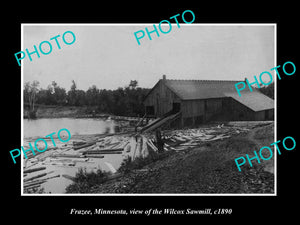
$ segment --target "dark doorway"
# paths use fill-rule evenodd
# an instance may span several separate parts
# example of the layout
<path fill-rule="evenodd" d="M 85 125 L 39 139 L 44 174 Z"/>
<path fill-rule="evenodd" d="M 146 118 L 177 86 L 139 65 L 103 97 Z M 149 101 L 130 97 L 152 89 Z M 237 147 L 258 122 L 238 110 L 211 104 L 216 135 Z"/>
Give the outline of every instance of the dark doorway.
<path fill-rule="evenodd" d="M 154 115 L 154 106 L 146 106 L 146 114 L 149 115 Z"/>
<path fill-rule="evenodd" d="M 203 116 L 199 116 L 195 117 L 195 125 L 203 124 L 204 120 Z"/>
<path fill-rule="evenodd" d="M 180 111 L 181 109 L 181 104 L 179 103 L 173 103 L 173 106 L 172 111 L 175 113 Z"/>

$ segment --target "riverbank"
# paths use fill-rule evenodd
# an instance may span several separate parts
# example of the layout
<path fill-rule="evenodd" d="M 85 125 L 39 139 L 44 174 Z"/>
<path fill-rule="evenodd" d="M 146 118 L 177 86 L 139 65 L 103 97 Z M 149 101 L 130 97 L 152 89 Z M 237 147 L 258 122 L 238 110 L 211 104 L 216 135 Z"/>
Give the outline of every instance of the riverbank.
<path fill-rule="evenodd" d="M 136 125 L 140 119 L 140 117 L 132 116 L 118 116 L 106 113 L 100 113 L 97 111 L 97 107 L 89 106 L 62 106 L 40 105 L 35 106 L 36 113 L 35 111 L 35 119 L 59 119 L 63 118 L 74 119 L 86 119 L 84 118 L 92 119 L 96 119 L 111 120 L 118 121 L 119 125 L 115 129 L 116 132 L 133 131 Z M 24 119 L 29 119 L 29 112 L 28 108 L 24 108 Z"/>
<path fill-rule="evenodd" d="M 81 106 L 62 106 L 42 105 L 36 105 L 35 110 L 36 108 L 36 117 L 39 118 L 75 118 L 88 117 L 88 116 L 92 117 L 92 115 L 96 116 L 96 108 L 95 107 Z M 28 114 L 29 112 L 27 108 L 25 108 L 24 111 L 24 118 L 28 118 Z M 99 116 L 108 116 L 105 114 L 97 114 Z"/>
<path fill-rule="evenodd" d="M 235 164 L 234 159 L 241 155 L 249 154 L 249 156 L 254 156 L 253 151 L 258 149 L 262 146 L 267 146 L 274 141 L 274 123 L 250 129 L 248 132 L 243 132 L 225 139 L 219 139 L 208 142 L 204 142 L 198 146 L 191 148 L 186 147 L 185 149 L 178 151 L 169 151 L 157 156 L 150 155 L 146 158 L 131 162 L 130 161 L 123 163 L 118 172 L 123 175 L 116 178 L 100 184 L 94 184 L 90 186 L 87 193 L 274 193 L 274 163 L 273 159 L 264 162 L 260 164 L 255 163 L 253 167 L 244 166 L 242 172 L 239 172 Z M 76 185 L 84 185 L 84 183 L 72 183 L 67 190 L 68 194 L 76 192 Z"/>

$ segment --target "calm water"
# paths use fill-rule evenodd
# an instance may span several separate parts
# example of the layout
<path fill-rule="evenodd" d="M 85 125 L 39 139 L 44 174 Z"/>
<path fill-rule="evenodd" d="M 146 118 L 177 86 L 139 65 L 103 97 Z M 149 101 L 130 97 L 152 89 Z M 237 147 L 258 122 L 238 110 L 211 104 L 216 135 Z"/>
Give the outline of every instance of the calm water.
<path fill-rule="evenodd" d="M 53 132 L 57 133 L 60 129 L 65 128 L 69 130 L 71 134 L 71 136 L 77 134 L 83 135 L 90 134 L 101 134 L 107 132 L 114 133 L 114 127 L 116 123 L 112 120 L 93 119 L 89 118 L 82 119 L 70 118 L 53 118 L 51 119 L 44 119 L 30 120 L 24 119 L 23 123 L 24 141 L 23 146 L 26 150 L 29 142 L 34 143 L 35 137 L 43 137 Z M 77 162 L 75 166 L 70 167 L 64 166 L 51 165 L 47 163 L 47 160 L 38 162 L 39 163 L 31 168 L 46 166 L 47 169 L 42 172 L 45 172 L 55 171 L 51 174 L 43 178 L 55 175 L 69 174 L 74 177 L 79 168 L 85 168 L 89 171 L 100 169 L 104 171 L 110 171 L 106 163 L 110 163 L 115 169 L 118 169 L 124 159 L 124 155 L 116 154 L 111 155 L 105 155 L 104 159 L 94 158 L 90 158 L 88 162 Z M 51 179 L 42 185 L 46 193 L 65 193 L 65 187 L 73 182 L 63 177 L 58 178 Z M 72 147 L 72 142 L 78 140 L 75 136 L 71 138 L 67 145 Z M 32 175 L 33 177 L 41 172 L 33 172 Z M 58 147 L 63 144 L 58 141 L 56 141 Z M 77 151 L 71 150 L 70 154 L 72 151 L 76 154 Z"/>
<path fill-rule="evenodd" d="M 85 118 L 84 119 L 80 118 L 49 118 L 51 119 L 45 118 L 34 120 L 23 119 L 23 130 L 25 138 L 30 137 L 37 137 L 35 136 L 43 137 L 53 132 L 57 133 L 60 129 L 64 128 L 68 129 L 71 133 L 71 135 L 78 134 L 100 134 L 105 133 L 106 130 L 109 130 L 109 132 L 114 132 L 114 127 L 115 123 L 113 120 L 109 120 Z"/>

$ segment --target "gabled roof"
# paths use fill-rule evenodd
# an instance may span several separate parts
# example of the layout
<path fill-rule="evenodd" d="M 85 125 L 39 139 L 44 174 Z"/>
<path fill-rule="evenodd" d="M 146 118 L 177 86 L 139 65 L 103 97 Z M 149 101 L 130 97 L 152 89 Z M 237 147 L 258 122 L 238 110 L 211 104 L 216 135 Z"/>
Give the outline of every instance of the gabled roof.
<path fill-rule="evenodd" d="M 183 100 L 206 99 L 211 98 L 215 98 L 226 97 L 223 92 L 236 92 L 235 86 L 234 86 L 237 82 L 241 82 L 242 81 L 208 80 L 169 80 L 165 79 L 167 80 L 162 80 L 166 86 L 174 92 L 177 96 Z"/>
<path fill-rule="evenodd" d="M 219 98 L 230 97 L 244 105 L 254 111 L 259 111 L 274 108 L 274 100 L 261 93 L 253 88 L 252 93 L 247 87 L 241 91 L 241 96 L 239 96 L 235 88 L 235 84 L 242 81 L 211 80 L 176 80 L 162 79 L 158 82 L 163 82 L 169 89 L 177 95 L 180 99 L 185 100 L 207 99 L 214 98 Z M 152 90 L 148 94 L 155 88 L 157 83 Z"/>

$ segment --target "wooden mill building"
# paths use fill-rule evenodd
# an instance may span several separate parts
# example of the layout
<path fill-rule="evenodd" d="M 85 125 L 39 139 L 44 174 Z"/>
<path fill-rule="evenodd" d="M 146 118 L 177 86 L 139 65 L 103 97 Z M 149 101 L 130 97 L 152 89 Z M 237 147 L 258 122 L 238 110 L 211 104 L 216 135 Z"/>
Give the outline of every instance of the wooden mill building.
<path fill-rule="evenodd" d="M 236 121 L 243 120 L 247 121 L 270 120 L 274 120 L 274 100 L 256 90 L 250 91 L 248 88 L 241 91 L 241 96 L 239 96 L 235 88 L 235 84 L 241 81 L 211 80 L 174 80 L 166 79 L 165 74 L 148 93 L 144 101 L 146 114 L 150 116 L 161 117 L 177 112 L 182 112 L 179 121 L 180 125 L 187 126 L 199 124 L 211 121 Z"/>

